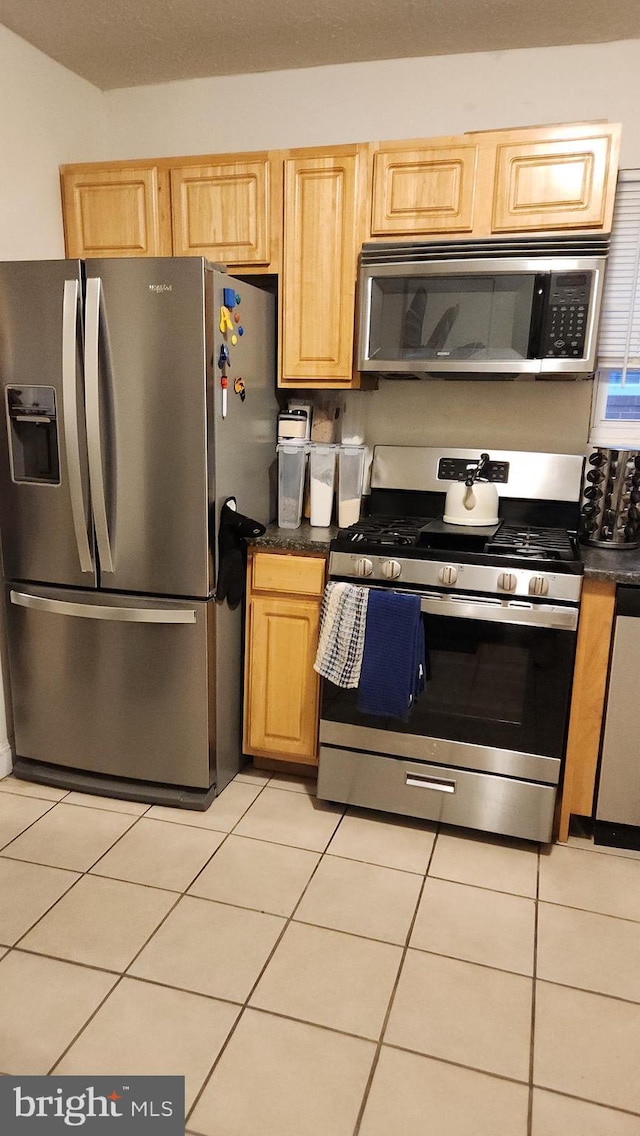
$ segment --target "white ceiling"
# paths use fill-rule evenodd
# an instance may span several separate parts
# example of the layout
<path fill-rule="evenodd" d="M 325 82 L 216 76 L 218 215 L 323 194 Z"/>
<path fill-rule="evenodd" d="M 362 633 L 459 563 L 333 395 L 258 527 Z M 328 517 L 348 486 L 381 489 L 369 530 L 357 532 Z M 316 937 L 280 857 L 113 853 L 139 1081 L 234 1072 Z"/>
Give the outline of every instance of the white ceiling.
<path fill-rule="evenodd" d="M 225 0 L 0 0 L 0 22 L 55 60 L 103 90 L 200 77 L 291 69 L 340 63 L 545 46 L 594 43 L 640 38 L 640 0 Z"/>

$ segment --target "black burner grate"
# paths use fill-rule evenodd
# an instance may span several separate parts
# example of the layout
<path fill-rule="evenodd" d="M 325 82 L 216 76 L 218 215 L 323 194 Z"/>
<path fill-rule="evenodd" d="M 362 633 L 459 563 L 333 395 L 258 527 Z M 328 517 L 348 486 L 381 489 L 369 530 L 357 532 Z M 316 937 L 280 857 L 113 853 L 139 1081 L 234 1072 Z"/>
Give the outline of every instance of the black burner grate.
<path fill-rule="evenodd" d="M 406 547 L 415 546 L 418 542 L 420 530 L 428 521 L 424 518 L 402 518 L 380 515 L 363 518 L 347 529 L 339 529 L 338 540 L 354 544 L 361 543 L 368 543 L 383 546 L 401 546 Z"/>
<path fill-rule="evenodd" d="M 543 559 L 572 560 L 576 554 L 575 542 L 566 530 L 557 528 L 522 526 L 502 526 L 486 547 L 486 551 L 506 555 L 512 555 Z"/>

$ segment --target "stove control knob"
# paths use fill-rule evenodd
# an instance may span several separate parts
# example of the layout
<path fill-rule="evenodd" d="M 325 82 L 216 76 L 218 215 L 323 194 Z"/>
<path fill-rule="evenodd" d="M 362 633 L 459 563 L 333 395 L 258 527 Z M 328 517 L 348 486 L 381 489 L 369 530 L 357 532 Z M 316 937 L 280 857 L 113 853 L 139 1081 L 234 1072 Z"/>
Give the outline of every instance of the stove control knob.
<path fill-rule="evenodd" d="M 456 583 L 458 576 L 458 571 L 457 567 L 450 565 L 445 565 L 440 570 L 438 574 L 439 581 L 445 585 L 452 585 Z"/>
<path fill-rule="evenodd" d="M 532 576 L 529 583 L 529 594 L 539 596 L 547 596 L 549 589 L 549 582 L 542 576 Z"/>
<path fill-rule="evenodd" d="M 517 585 L 517 578 L 515 574 L 510 572 L 501 572 L 498 577 L 498 587 L 502 590 L 509 592 L 514 592 Z"/>
<path fill-rule="evenodd" d="M 371 575 L 373 571 L 373 564 L 371 560 L 364 557 L 356 559 L 354 566 L 356 575 L 360 577 L 367 577 Z"/>
<path fill-rule="evenodd" d="M 381 567 L 382 573 L 385 578 L 392 579 L 398 578 L 401 574 L 402 569 L 401 565 L 398 561 L 389 559 L 383 562 Z"/>

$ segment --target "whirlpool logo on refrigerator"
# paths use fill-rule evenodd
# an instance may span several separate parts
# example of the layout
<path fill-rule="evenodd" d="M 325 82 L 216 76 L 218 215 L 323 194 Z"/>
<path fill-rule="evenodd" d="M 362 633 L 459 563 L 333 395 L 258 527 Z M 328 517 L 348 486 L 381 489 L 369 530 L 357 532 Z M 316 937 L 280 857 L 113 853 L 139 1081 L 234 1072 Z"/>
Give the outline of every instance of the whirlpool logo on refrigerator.
<path fill-rule="evenodd" d="M 164 1136 L 184 1136 L 184 1076 L 134 1076 L 126 1078 L 66 1076 L 38 1076 L 16 1077 L 0 1077 L 0 1131 L 23 1136 L 39 1133 L 43 1136 L 65 1132 L 72 1128 L 82 1128 L 84 1134 L 117 1132 L 120 1136 L 145 1136 L 152 1133 Z"/>
<path fill-rule="evenodd" d="M 148 286 L 149 290 L 155 293 L 161 293 L 172 292 L 173 288 L 173 284 L 161 283 L 150 283 Z"/>

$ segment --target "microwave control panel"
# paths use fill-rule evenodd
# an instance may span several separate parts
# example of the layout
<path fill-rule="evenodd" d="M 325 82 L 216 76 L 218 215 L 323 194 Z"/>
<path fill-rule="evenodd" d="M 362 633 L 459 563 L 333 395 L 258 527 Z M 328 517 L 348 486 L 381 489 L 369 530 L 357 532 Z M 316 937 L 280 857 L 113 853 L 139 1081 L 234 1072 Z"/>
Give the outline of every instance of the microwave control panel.
<path fill-rule="evenodd" d="M 540 354 L 542 358 L 583 358 L 585 354 L 585 342 L 592 278 L 590 271 L 551 273 L 549 291 L 542 331 Z"/>

